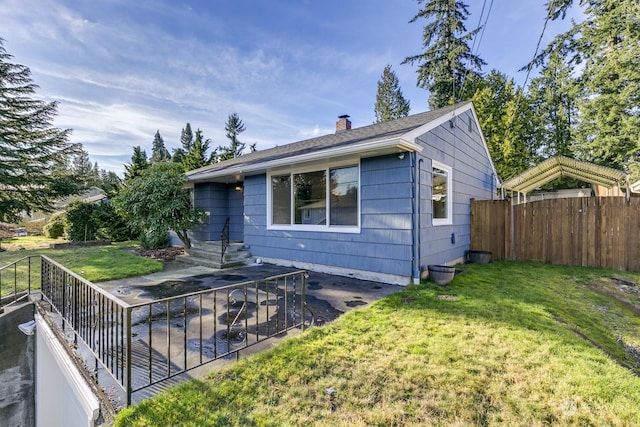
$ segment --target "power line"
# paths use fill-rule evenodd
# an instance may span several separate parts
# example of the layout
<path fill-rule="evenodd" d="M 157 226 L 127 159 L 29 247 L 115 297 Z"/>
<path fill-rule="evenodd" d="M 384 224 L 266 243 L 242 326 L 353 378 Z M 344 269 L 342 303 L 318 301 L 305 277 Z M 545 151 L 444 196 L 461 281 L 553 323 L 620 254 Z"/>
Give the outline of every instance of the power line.
<path fill-rule="evenodd" d="M 533 69 L 533 64 L 538 53 L 546 28 L 551 17 L 551 12 L 554 6 L 555 0 L 552 0 L 547 11 L 547 15 L 545 19 L 544 24 L 531 61 L 527 67 L 527 73 L 524 82 L 522 86 L 523 92 L 526 87 L 527 82 L 529 78 L 532 67 Z"/>
<path fill-rule="evenodd" d="M 482 24 L 482 20 L 484 12 L 486 5 L 486 0 L 484 0 L 480 16 L 478 21 L 478 25 L 480 37 L 478 38 L 476 33 L 471 49 L 471 54 L 477 56 L 479 51 L 482 40 L 488 21 L 492 8 L 494 0 L 491 0 L 485 19 L 484 24 Z M 468 70 L 463 78 L 460 90 L 460 94 L 464 91 L 464 86 L 470 73 L 470 70 Z M 453 87 L 455 92 L 455 80 L 454 78 L 454 83 Z M 452 96 L 455 104 L 455 94 Z M 476 39 L 478 41 L 476 49 Z M 474 54 L 474 49 L 476 50 Z"/>

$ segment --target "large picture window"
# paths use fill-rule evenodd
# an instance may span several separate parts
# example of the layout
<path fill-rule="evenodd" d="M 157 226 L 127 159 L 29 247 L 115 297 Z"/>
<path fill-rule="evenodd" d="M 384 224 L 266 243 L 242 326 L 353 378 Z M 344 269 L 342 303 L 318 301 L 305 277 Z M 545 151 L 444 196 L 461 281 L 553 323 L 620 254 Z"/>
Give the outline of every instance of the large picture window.
<path fill-rule="evenodd" d="M 437 225 L 452 224 L 452 208 L 451 197 L 452 193 L 451 188 L 451 168 L 447 166 L 434 161 L 432 169 L 432 203 L 433 225 Z"/>
<path fill-rule="evenodd" d="M 270 176 L 270 189 L 269 196 L 270 227 L 277 228 L 284 226 L 301 229 L 318 230 L 329 229 L 347 231 L 352 231 L 359 226 L 359 168 L 356 164 L 342 167 L 336 167 L 288 174 L 274 175 Z"/>

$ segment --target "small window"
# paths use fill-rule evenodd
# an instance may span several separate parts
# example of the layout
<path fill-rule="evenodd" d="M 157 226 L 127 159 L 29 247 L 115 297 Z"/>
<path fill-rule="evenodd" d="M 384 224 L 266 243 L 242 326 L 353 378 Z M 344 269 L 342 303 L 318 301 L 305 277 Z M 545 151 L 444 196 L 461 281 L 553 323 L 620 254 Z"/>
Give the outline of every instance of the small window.
<path fill-rule="evenodd" d="M 451 200 L 452 196 L 451 183 L 451 168 L 447 166 L 434 161 L 432 168 L 432 203 L 433 225 L 439 225 L 452 224 L 452 205 Z"/>

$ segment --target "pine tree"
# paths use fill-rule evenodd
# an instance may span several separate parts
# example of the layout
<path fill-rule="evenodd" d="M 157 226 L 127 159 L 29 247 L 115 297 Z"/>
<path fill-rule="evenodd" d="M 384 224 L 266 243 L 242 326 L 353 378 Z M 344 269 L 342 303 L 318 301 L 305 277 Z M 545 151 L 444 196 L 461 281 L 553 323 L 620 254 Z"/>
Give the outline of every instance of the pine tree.
<path fill-rule="evenodd" d="M 530 66 L 543 64 L 550 59 L 552 53 L 558 52 L 567 66 L 577 70 L 575 77 L 581 86 L 577 98 L 578 116 L 574 144 L 578 157 L 607 166 L 635 171 L 640 161 L 640 57 L 637 50 L 640 45 L 640 3 L 636 0 L 586 0 L 580 2 L 586 17 L 583 22 L 575 22 L 569 30 L 555 38 Z M 549 11 L 551 17 L 555 19 L 564 17 L 573 0 L 565 0 L 550 4 L 556 8 Z"/>
<path fill-rule="evenodd" d="M 531 104 L 534 114 L 538 116 L 541 125 L 538 134 L 541 154 L 548 158 L 553 156 L 560 155 L 571 157 L 574 153 L 573 144 L 576 120 L 578 115 L 577 108 L 578 84 L 571 75 L 572 70 L 563 62 L 558 52 L 554 52 L 543 68 L 540 76 L 532 80 L 529 89 L 529 96 L 532 102 Z"/>
<path fill-rule="evenodd" d="M 186 123 L 186 127 L 182 129 L 180 141 L 182 146 L 173 150 L 172 160 L 176 163 L 183 163 L 183 159 L 186 153 L 190 152 L 192 148 L 193 142 L 193 133 L 191 128 L 190 123 Z M 185 169 L 186 172 L 189 169 Z"/>
<path fill-rule="evenodd" d="M 152 154 L 150 160 L 151 163 L 155 163 L 167 161 L 171 160 L 171 156 L 164 144 L 164 141 L 159 132 L 159 129 L 154 136 L 152 147 Z"/>
<path fill-rule="evenodd" d="M 93 166 L 90 160 L 89 154 L 85 149 L 81 148 L 78 153 L 72 156 L 71 163 L 71 170 L 73 174 L 76 178 L 82 185 L 85 188 L 92 186 L 95 183 L 93 177 Z"/>
<path fill-rule="evenodd" d="M 67 143 L 71 130 L 60 130 L 51 125 L 57 113 L 57 102 L 48 103 L 32 98 L 38 86 L 32 82 L 29 67 L 11 63 L 12 55 L 7 53 L 0 38 L 0 222 L 17 222 L 22 212 L 30 213 L 36 210 L 51 211 L 53 203 L 57 198 L 72 194 L 77 191 L 77 184 L 65 169 L 67 160 L 78 150 L 78 146 Z"/>
<path fill-rule="evenodd" d="M 181 146 L 184 151 L 187 152 L 190 150 L 192 145 L 194 141 L 194 138 L 190 123 L 187 122 L 185 128 L 182 129 L 181 134 Z"/>
<path fill-rule="evenodd" d="M 418 0 L 418 4 L 424 4 L 424 8 L 417 13 L 409 22 L 411 23 L 423 18 L 427 20 L 423 33 L 423 53 L 407 57 L 402 63 L 418 64 L 418 72 L 417 86 L 426 89 L 430 92 L 429 105 L 433 109 L 452 104 L 459 100 L 465 78 L 477 76 L 485 62 L 471 51 L 469 43 L 481 28 L 468 32 L 463 24 L 469 15 L 468 6 L 460 0 Z"/>
<path fill-rule="evenodd" d="M 230 142 L 229 146 L 219 146 L 216 151 L 217 161 L 221 161 L 236 158 L 242 155 L 245 147 L 245 143 L 240 142 L 238 138 L 239 135 L 246 130 L 245 126 L 237 113 L 233 113 L 228 116 L 228 120 L 225 126 L 226 136 Z M 255 152 L 255 144 L 250 148 Z"/>
<path fill-rule="evenodd" d="M 189 151 L 184 154 L 182 161 L 183 168 L 186 172 L 192 170 L 211 164 L 212 158 L 207 156 L 207 152 L 211 143 L 210 139 L 204 139 L 203 133 L 199 128 L 196 132 L 194 141 L 190 146 Z"/>
<path fill-rule="evenodd" d="M 508 178 L 522 172 L 537 162 L 538 142 L 535 131 L 538 127 L 530 108 L 528 98 L 524 96 L 521 88 L 517 87 L 512 79 L 496 70 L 492 70 L 485 78 L 476 77 L 471 80 L 468 86 L 469 90 L 474 89 L 472 99 L 492 158 L 495 164 L 499 176 L 504 179 Z"/>
<path fill-rule="evenodd" d="M 146 152 L 142 150 L 140 146 L 133 147 L 133 153 L 130 164 L 125 165 L 125 179 L 130 180 L 136 177 L 141 175 L 142 171 L 148 168 L 150 164 L 147 158 Z"/>
<path fill-rule="evenodd" d="M 391 69 L 391 65 L 387 65 L 384 69 L 381 77 L 378 83 L 375 108 L 374 112 L 376 119 L 376 123 L 380 123 L 386 121 L 396 119 L 401 117 L 405 117 L 409 114 L 410 108 L 410 102 L 403 97 L 399 84 L 399 81 L 396 75 Z"/>

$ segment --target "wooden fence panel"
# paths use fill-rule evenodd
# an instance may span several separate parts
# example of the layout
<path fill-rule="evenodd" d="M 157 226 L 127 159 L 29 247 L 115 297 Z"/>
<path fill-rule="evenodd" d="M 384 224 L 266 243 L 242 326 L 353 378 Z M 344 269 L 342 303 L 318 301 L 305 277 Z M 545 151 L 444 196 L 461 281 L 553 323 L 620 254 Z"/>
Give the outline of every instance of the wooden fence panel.
<path fill-rule="evenodd" d="M 509 253 L 504 251 L 510 250 L 510 244 L 504 243 L 509 240 L 510 232 L 510 214 L 506 211 L 510 210 L 510 206 L 507 201 L 495 200 L 490 200 L 478 201 L 471 199 L 471 241 L 470 250 L 476 250 L 491 251 L 493 259 L 499 260 L 509 257 Z"/>
<path fill-rule="evenodd" d="M 629 202 L 620 197 L 553 199 L 511 206 L 507 201 L 472 201 L 471 232 L 471 250 L 490 250 L 495 260 L 506 259 L 529 260 L 558 264 L 602 267 L 634 271 L 640 271 L 640 198 L 632 198 Z"/>

